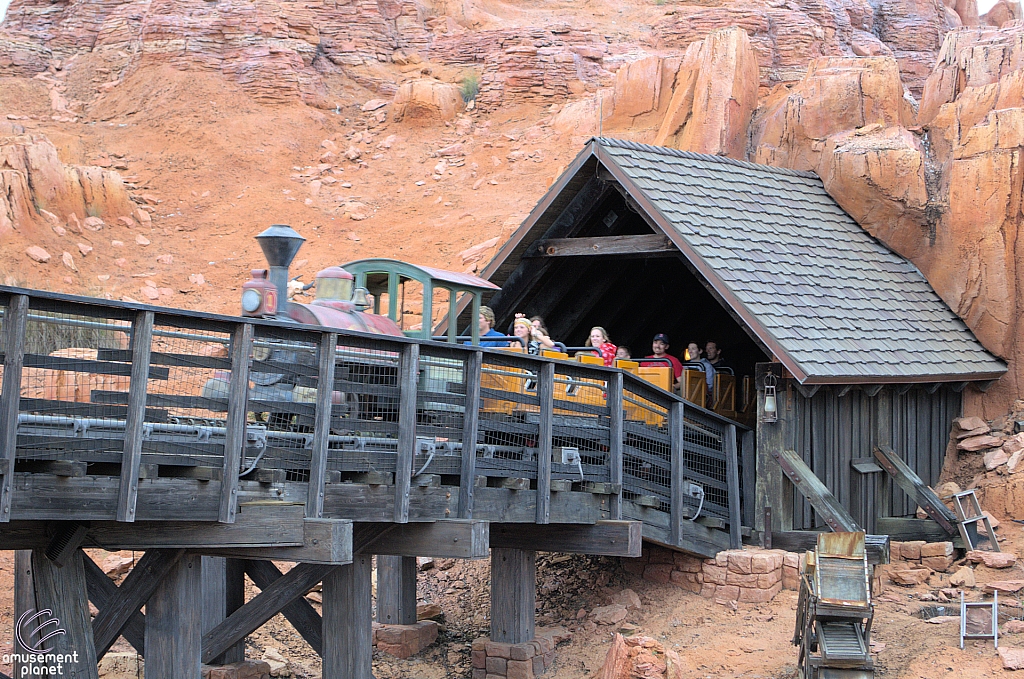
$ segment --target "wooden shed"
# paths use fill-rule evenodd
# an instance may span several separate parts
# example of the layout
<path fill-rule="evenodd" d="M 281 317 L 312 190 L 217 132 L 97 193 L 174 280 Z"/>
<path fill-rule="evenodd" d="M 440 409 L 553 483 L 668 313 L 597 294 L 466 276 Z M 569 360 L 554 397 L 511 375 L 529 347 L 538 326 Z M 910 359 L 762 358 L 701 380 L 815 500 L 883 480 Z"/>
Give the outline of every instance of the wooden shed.
<path fill-rule="evenodd" d="M 872 458 L 874 447 L 888 444 L 926 484 L 936 483 L 943 463 L 952 420 L 961 414 L 964 388 L 984 389 L 1007 370 L 1004 362 L 989 353 L 937 294 L 916 267 L 867 233 L 830 197 L 816 174 L 610 139 L 592 138 L 481 274 L 502 289 L 486 298 L 503 330 L 517 312 L 544 316 L 555 340 L 581 345 L 593 325 L 607 328 L 614 342 L 631 346 L 634 356 L 648 354 L 654 333 L 666 333 L 673 339 L 669 351 L 680 356 L 688 342 L 716 341 L 738 376 L 750 375 L 757 424 L 743 450 L 743 524 L 761 530 L 768 515 L 774 531 L 821 528 L 824 523 L 784 474 L 780 454 L 801 459 L 862 527 L 874 532 L 878 516 L 912 516 L 917 505 L 889 480 Z M 765 422 L 763 386 L 768 373 L 777 378 L 777 420 Z"/>

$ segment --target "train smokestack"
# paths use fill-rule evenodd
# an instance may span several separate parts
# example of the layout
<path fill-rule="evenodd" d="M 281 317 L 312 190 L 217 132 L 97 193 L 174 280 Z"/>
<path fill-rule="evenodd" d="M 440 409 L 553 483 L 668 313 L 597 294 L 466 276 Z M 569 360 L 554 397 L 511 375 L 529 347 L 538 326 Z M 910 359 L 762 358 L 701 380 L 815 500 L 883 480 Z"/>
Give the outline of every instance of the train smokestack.
<path fill-rule="evenodd" d="M 277 288 L 278 296 L 278 309 L 280 313 L 287 309 L 287 286 L 289 278 L 289 266 L 305 239 L 288 225 L 273 225 L 256 237 L 270 267 L 269 281 Z"/>

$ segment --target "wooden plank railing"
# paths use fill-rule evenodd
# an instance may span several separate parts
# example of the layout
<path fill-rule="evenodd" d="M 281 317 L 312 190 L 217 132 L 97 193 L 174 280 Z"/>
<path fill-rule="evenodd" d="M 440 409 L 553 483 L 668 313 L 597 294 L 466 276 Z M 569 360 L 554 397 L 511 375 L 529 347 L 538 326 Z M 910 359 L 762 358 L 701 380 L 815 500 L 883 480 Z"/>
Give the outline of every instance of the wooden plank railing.
<path fill-rule="evenodd" d="M 3 397 L 0 406 L 1 520 L 9 520 L 15 452 L 24 460 L 73 458 L 119 476 L 112 519 L 135 521 L 140 493 L 152 493 L 172 476 L 214 482 L 190 492 L 214 494 L 215 520 L 233 522 L 241 490 L 261 484 L 298 484 L 287 496 L 305 501 L 307 517 L 322 517 L 339 480 L 388 487 L 387 517 L 367 511 L 363 516 L 403 523 L 414 519 L 411 497 L 427 502 L 440 478 L 458 479 L 459 491 L 442 517 L 494 516 L 494 506 L 475 507 L 477 494 L 508 499 L 510 508 L 528 506 L 530 517 L 510 509 L 498 514 L 539 523 L 634 518 L 640 506 L 652 538 L 679 547 L 720 539 L 700 533 L 729 525 L 735 542 L 739 529 L 740 473 L 734 424 L 620 370 L 504 351 L 295 325 L 274 320 L 248 319 L 0 288 L 3 323 Z M 19 371 L 19 356 L 25 356 L 26 323 L 81 330 L 88 341 L 58 345 L 73 353 L 48 363 L 53 348 L 33 349 L 41 360 Z M 566 511 L 578 503 L 560 493 L 584 492 L 607 497 L 586 509 Z M 705 488 L 699 517 L 690 483 Z M 120 459 L 120 473 L 108 466 Z"/>

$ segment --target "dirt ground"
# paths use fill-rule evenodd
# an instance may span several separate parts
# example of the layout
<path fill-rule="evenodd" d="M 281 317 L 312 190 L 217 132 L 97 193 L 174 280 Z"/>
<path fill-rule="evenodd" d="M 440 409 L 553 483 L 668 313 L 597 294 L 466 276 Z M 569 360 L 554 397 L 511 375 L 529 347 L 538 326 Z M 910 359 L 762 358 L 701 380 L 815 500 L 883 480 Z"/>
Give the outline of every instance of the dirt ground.
<path fill-rule="evenodd" d="M 538 625 L 565 627 L 573 633 L 572 639 L 558 647 L 556 665 L 546 676 L 561 679 L 595 676 L 603 663 L 614 632 L 651 637 L 682 656 L 686 678 L 786 678 L 795 676 L 796 648 L 791 645 L 797 600 L 796 592 L 783 591 L 769 605 L 720 604 L 670 585 L 654 585 L 627 574 L 613 558 L 542 554 L 538 558 Z M 947 574 L 935 574 L 926 585 L 903 587 L 888 583 L 877 597 L 872 643 L 876 661 L 876 676 L 895 679 L 959 677 L 969 679 L 998 676 L 1005 672 L 991 641 L 968 641 L 964 650 L 958 648 L 958 623 L 952 619 L 936 625 L 918 617 L 920 608 L 932 605 L 940 589 L 949 587 Z M 419 574 L 419 601 L 440 605 L 442 630 L 438 643 L 406 661 L 374 652 L 374 672 L 378 679 L 431 679 L 471 677 L 470 643 L 488 632 L 488 561 L 435 560 L 434 567 Z M 271 647 L 288 659 L 294 677 L 319 677 L 319 659 L 280 614 L 247 639 L 247 657 L 260 658 Z M 608 603 L 612 596 L 628 587 L 638 594 L 643 605 L 624 621 L 614 626 L 596 625 L 587 617 L 594 607 Z M 12 630 L 13 552 L 0 552 L 0 629 Z M 975 572 L 979 587 L 965 591 L 969 599 L 980 599 L 983 585 L 994 580 L 1024 580 L 1024 567 L 1018 564 L 1010 569 L 994 570 L 978 565 Z M 137 674 L 119 655 L 133 652 L 122 638 L 102 666 L 101 678 L 129 679 Z M 1006 536 L 1002 549 L 1019 554 L 1024 541 L 1020 525 L 1012 524 L 999 530 Z M 1023 613 L 1018 599 L 1001 596 L 1001 620 L 1020 619 Z M 1024 635 L 1009 635 L 1000 639 L 1001 646 L 1024 648 Z M 0 644 L 0 656 L 10 648 L 9 634 Z M 100 562 L 107 554 L 97 549 L 91 555 Z M 248 596 L 258 591 L 249 583 Z M 318 610 L 315 592 L 310 599 Z"/>

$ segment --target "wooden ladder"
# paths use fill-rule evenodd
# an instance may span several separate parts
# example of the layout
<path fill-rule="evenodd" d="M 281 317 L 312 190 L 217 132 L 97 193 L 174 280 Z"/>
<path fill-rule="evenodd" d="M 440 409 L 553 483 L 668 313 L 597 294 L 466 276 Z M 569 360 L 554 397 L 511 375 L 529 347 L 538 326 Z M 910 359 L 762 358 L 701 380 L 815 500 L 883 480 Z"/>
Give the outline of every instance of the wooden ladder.
<path fill-rule="evenodd" d="M 1001 552 L 1000 548 L 990 520 L 982 510 L 973 489 L 953 494 L 954 507 L 958 520 L 959 533 L 966 547 L 970 550 L 976 549 L 970 538 L 966 525 L 982 522 L 987 533 L 992 550 L 990 551 Z M 971 515 L 967 516 L 963 502 L 964 498 L 968 500 Z"/>

